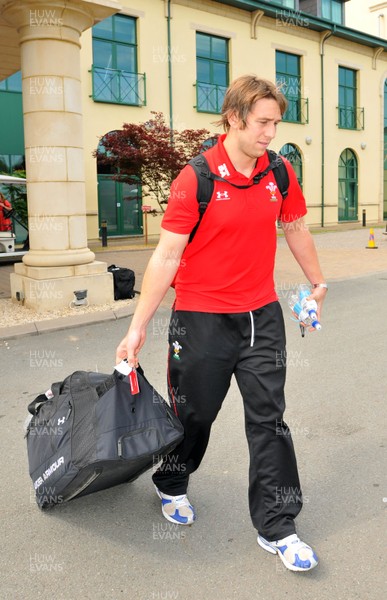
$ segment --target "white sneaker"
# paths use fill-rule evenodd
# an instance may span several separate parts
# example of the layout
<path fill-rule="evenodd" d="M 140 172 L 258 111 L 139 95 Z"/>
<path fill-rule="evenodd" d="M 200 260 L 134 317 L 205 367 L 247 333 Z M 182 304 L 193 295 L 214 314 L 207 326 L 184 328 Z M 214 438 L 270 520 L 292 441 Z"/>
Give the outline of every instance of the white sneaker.
<path fill-rule="evenodd" d="M 289 569 L 293 571 L 308 571 L 318 565 L 318 559 L 312 548 L 303 542 L 298 537 L 296 533 L 277 541 L 271 542 L 268 541 L 258 534 L 257 542 L 265 550 L 273 554 L 278 554 L 284 565 Z"/>
<path fill-rule="evenodd" d="M 182 525 L 191 525 L 196 518 L 196 515 L 193 507 L 190 503 L 186 494 L 178 496 L 173 496 L 162 493 L 155 485 L 156 492 L 162 502 L 162 514 L 170 522 Z"/>

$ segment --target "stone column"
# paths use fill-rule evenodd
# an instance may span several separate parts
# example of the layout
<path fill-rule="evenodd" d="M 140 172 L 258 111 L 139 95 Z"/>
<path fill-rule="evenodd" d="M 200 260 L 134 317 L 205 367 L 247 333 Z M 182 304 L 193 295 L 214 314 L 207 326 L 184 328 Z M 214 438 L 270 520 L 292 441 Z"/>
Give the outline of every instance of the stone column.
<path fill-rule="evenodd" d="M 30 251 L 23 257 L 23 264 L 15 265 L 15 273 L 10 276 L 12 297 L 23 297 L 25 305 L 40 311 L 68 306 L 75 290 L 87 289 L 89 304 L 102 304 L 113 300 L 112 274 L 107 273 L 105 263 L 95 261 L 95 256 L 87 246 L 86 211 L 80 69 L 80 34 L 99 20 L 119 11 L 121 6 L 111 0 L 94 2 L 55 0 L 51 2 L 36 0 L 12 0 L 3 6 L 1 12 L 4 19 L 18 30 L 20 42 L 26 158 L 27 190 L 29 217 Z"/>

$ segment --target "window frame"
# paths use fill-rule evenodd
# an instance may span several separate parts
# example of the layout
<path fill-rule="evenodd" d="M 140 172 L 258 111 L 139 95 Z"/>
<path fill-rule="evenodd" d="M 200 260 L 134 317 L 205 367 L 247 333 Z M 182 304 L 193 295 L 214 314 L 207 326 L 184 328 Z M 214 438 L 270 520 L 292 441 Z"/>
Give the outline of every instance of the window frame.
<path fill-rule="evenodd" d="M 338 0 L 321 0 L 321 18 L 328 20 L 339 25 L 344 25 L 344 8 L 343 3 Z M 339 21 L 333 18 L 333 6 L 340 6 L 340 19 Z M 327 9 L 329 6 L 329 16 L 324 16 L 324 9 Z"/>
<path fill-rule="evenodd" d="M 92 29 L 93 50 L 92 79 L 92 97 L 94 101 L 99 102 L 133 106 L 146 106 L 146 78 L 145 73 L 138 73 L 138 49 L 137 18 L 127 15 L 115 14 L 107 19 L 111 19 L 111 34 L 104 34 L 99 32 L 95 25 Z M 119 38 L 117 22 L 121 20 L 126 20 L 131 22 L 133 26 L 132 30 L 134 41 L 123 41 Z M 96 56 L 96 51 L 100 43 L 110 45 L 111 66 L 99 65 Z M 130 48 L 133 52 L 133 59 L 130 57 L 130 62 L 134 64 L 130 66 L 130 70 L 118 68 L 118 53 L 120 48 Z M 102 97 L 106 89 L 111 97 Z M 98 82 L 101 87 L 97 88 Z M 130 99 L 133 94 L 134 98 Z"/>
<path fill-rule="evenodd" d="M 296 177 L 301 189 L 303 189 L 303 159 L 300 147 L 296 144 L 292 142 L 287 142 L 283 144 L 278 153 L 289 161 L 296 175 Z M 292 160 L 291 155 L 293 154 L 298 160 Z"/>
<path fill-rule="evenodd" d="M 95 25 L 92 29 L 93 45 L 93 65 L 102 68 L 106 68 L 105 65 L 99 65 L 95 63 L 94 48 L 94 40 L 106 43 L 110 43 L 112 48 L 112 64 L 111 68 L 117 70 L 126 70 L 124 69 L 118 69 L 117 64 L 117 47 L 120 46 L 134 48 L 134 56 L 135 62 L 133 71 L 126 71 L 130 73 L 137 74 L 138 70 L 138 55 L 137 32 L 137 18 L 126 15 L 115 14 L 110 17 L 112 20 L 112 38 L 103 37 L 95 31 Z M 120 19 L 124 19 L 133 23 L 134 35 L 135 39 L 134 43 L 115 39 L 116 22 Z"/>
<path fill-rule="evenodd" d="M 296 4 L 296 0 L 275 0 L 277 3 L 290 10 L 296 10 L 297 8 Z M 292 4 L 292 6 L 289 6 L 288 2 Z"/>
<path fill-rule="evenodd" d="M 338 70 L 338 125 L 339 129 L 356 130 L 364 129 L 364 109 L 358 107 L 358 70 L 341 65 L 339 65 Z M 348 72 L 352 74 L 354 83 L 353 85 L 347 83 L 346 81 Z M 345 74 L 344 83 L 341 82 L 342 79 L 341 74 Z M 341 97 L 344 97 L 344 103 L 341 102 Z M 348 97 L 351 97 L 351 101 L 348 103 Z"/>
<path fill-rule="evenodd" d="M 196 104 L 194 107 L 199 112 L 214 114 L 220 114 L 225 92 L 229 84 L 230 78 L 229 68 L 230 64 L 229 39 L 221 36 L 206 33 L 197 30 L 195 35 L 196 47 Z M 225 59 L 213 58 L 212 51 L 213 40 L 219 39 L 225 42 Z M 214 65 L 225 65 L 226 85 L 220 84 L 214 82 Z M 207 61 L 209 64 L 209 82 L 199 80 L 198 75 L 198 67 L 199 61 Z M 201 55 L 198 50 L 198 36 L 209 38 L 210 42 L 210 56 Z M 210 106 L 211 102 L 209 95 L 215 92 L 215 105 L 213 110 Z M 200 104 L 200 92 L 208 95 Z M 205 107 L 202 106 L 206 103 Z"/>
<path fill-rule="evenodd" d="M 340 154 L 338 164 L 338 222 L 358 222 L 358 211 L 359 207 L 358 196 L 359 162 L 356 154 L 352 148 L 346 147 Z M 351 194 L 348 193 L 351 188 L 353 192 L 353 206 L 347 206 L 345 203 Z M 349 216 L 350 212 L 354 213 Z M 344 200 L 344 206 L 342 203 Z"/>
<path fill-rule="evenodd" d="M 277 84 L 287 86 L 287 80 L 294 79 L 297 83 L 297 94 L 291 94 L 287 93 L 286 88 L 282 92 L 288 101 L 288 107 L 282 119 L 285 122 L 300 124 L 306 124 L 309 120 L 309 110 L 308 99 L 303 98 L 301 93 L 302 83 L 302 65 L 301 60 L 302 56 L 295 53 L 287 52 L 280 50 L 275 50 L 275 65 L 276 73 L 275 77 Z M 296 58 L 297 60 L 297 74 L 291 73 L 289 69 L 285 71 L 279 70 L 278 63 L 281 54 L 284 57 L 286 62 L 289 57 Z"/>

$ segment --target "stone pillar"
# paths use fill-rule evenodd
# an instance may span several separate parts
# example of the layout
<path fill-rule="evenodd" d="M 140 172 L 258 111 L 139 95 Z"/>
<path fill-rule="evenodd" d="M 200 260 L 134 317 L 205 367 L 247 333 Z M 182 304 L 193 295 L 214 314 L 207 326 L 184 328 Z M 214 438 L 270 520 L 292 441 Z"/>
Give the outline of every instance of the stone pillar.
<path fill-rule="evenodd" d="M 30 250 L 23 258 L 23 264 L 15 264 L 15 273 L 11 275 L 11 296 L 24 298 L 25 305 L 40 311 L 68 306 L 75 290 L 87 289 L 89 304 L 101 304 L 113 301 L 113 277 L 107 272 L 105 263 L 95 261 L 95 256 L 87 246 L 86 213 L 80 70 L 80 34 L 96 22 L 120 10 L 120 5 L 110 0 L 93 2 L 57 0 L 52 1 L 28 0 L 12 0 L 2 7 L 2 17 L 18 30 L 20 42 L 26 158 L 27 192 L 28 198 Z"/>

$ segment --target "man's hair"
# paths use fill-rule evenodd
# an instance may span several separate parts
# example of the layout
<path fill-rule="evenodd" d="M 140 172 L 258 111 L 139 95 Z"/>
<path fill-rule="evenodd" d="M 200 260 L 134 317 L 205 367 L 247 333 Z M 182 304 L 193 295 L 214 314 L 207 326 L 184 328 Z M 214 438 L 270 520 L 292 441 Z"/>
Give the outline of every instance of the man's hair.
<path fill-rule="evenodd" d="M 263 98 L 273 99 L 277 102 L 282 115 L 285 113 L 288 103 L 284 95 L 281 91 L 279 87 L 269 80 L 259 78 L 253 75 L 244 75 L 234 80 L 228 88 L 225 95 L 221 113 L 221 118 L 216 124 L 222 125 L 226 133 L 230 128 L 228 119 L 234 112 L 240 120 L 243 128 L 245 128 L 248 114 L 252 109 L 255 102 Z"/>

